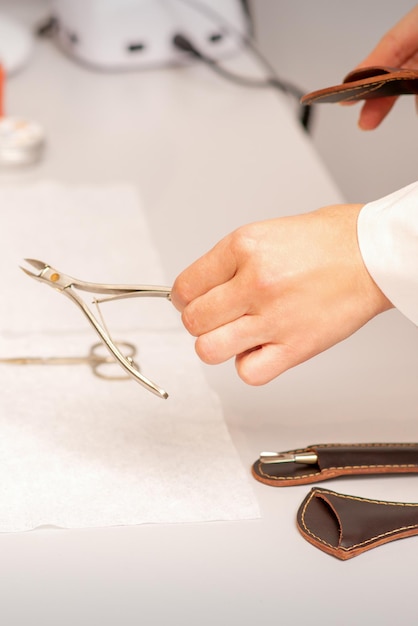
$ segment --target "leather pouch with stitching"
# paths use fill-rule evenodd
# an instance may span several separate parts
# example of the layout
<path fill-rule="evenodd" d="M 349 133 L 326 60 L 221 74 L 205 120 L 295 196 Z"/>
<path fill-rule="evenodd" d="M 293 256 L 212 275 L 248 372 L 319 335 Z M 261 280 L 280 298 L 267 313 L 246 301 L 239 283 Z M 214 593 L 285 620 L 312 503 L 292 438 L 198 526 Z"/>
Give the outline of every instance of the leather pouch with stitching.
<path fill-rule="evenodd" d="M 418 70 L 408 69 L 400 69 L 383 66 L 373 66 L 354 70 L 346 76 L 341 84 L 314 91 L 305 95 L 301 99 L 302 105 L 309 105 L 319 103 L 354 102 L 354 101 L 411 94 L 418 94 Z"/>
<path fill-rule="evenodd" d="M 367 443 L 365 444 L 317 444 L 283 453 L 279 456 L 302 458 L 308 453 L 313 453 L 317 459 L 315 463 L 291 462 L 265 463 L 259 460 L 254 463 L 252 469 L 253 476 L 259 481 L 271 486 L 281 487 L 318 482 L 344 476 L 390 474 L 418 473 L 418 443 Z"/>
<path fill-rule="evenodd" d="M 302 503 L 298 511 L 297 520 L 298 529 L 306 540 L 321 550 L 342 560 L 347 560 L 373 548 L 397 539 L 411 537 L 418 534 L 418 503 L 389 502 L 369 499 L 342 494 L 325 489 L 313 488 Z"/>

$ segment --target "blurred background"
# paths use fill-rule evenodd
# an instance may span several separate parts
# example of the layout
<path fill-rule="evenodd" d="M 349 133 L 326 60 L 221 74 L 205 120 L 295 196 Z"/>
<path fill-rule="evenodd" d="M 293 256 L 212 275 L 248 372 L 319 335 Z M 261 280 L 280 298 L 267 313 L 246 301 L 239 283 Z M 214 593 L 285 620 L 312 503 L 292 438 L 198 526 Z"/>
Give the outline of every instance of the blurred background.
<path fill-rule="evenodd" d="M 347 2 L 324 0 L 309 2 L 302 0 L 254 0 L 251 4 L 257 41 L 278 72 L 309 91 L 340 83 L 345 75 L 368 54 L 384 33 L 404 15 L 417 4 L 410 0 L 397 0 L 391 3 L 378 0 L 351 0 Z M 315 116 L 312 122 L 312 141 L 347 201 L 356 202 L 370 201 L 418 179 L 418 163 L 416 149 L 418 133 L 418 120 L 413 96 L 399 99 L 395 108 L 379 128 L 372 132 L 361 131 L 356 127 L 360 105 L 349 107 L 324 104 L 316 107 Z"/>
<path fill-rule="evenodd" d="M 292 81 L 305 92 L 336 84 L 370 51 L 384 33 L 416 4 L 410 0 L 383 3 L 379 0 L 353 0 L 349 2 L 292 0 L 247 0 L 243 3 L 251 14 L 253 35 L 257 45 L 282 79 Z M 365 202 L 381 196 L 417 179 L 416 135 L 418 126 L 414 97 L 400 98 L 395 108 L 381 127 L 372 132 L 361 132 L 357 126 L 359 106 L 347 107 L 326 104 L 315 107 L 311 128 L 312 142 L 346 200 L 353 202 Z M 0 0 L 0 11 L 15 16 L 31 28 L 47 16 L 54 3 L 48 0 Z M 233 1 L 207 0 L 220 12 L 230 10 Z M 70 7 L 83 6 L 78 0 L 65 3 Z"/>

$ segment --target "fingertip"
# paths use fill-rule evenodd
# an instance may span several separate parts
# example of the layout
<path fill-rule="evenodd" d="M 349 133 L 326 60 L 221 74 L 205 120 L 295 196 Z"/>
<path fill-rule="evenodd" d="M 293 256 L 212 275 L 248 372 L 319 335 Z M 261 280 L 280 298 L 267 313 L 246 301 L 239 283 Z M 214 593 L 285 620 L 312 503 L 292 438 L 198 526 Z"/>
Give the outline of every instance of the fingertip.
<path fill-rule="evenodd" d="M 252 355 L 262 349 L 260 346 L 241 354 L 237 355 L 235 359 L 235 368 L 240 379 L 246 384 L 252 386 L 259 386 L 267 382 L 261 374 L 262 374 L 256 366 L 256 364 Z"/>
<path fill-rule="evenodd" d="M 378 127 L 388 114 L 394 105 L 396 98 L 390 97 L 386 97 L 373 100 L 369 100 L 365 102 L 360 113 L 358 123 L 358 127 L 363 131 L 373 130 Z"/>
<path fill-rule="evenodd" d="M 177 298 L 176 292 L 172 290 L 170 296 L 170 300 L 175 309 L 181 313 L 184 309 L 185 308 L 183 303 Z"/>
<path fill-rule="evenodd" d="M 187 331 L 194 337 L 198 337 L 200 333 L 199 324 L 193 309 L 193 305 L 187 305 L 182 308 L 181 316 L 182 322 Z"/>
<path fill-rule="evenodd" d="M 171 290 L 170 296 L 170 300 L 173 306 L 180 312 L 181 312 L 183 307 L 182 306 L 178 298 L 177 297 L 177 293 L 174 288 L 174 285 Z"/>
<path fill-rule="evenodd" d="M 195 344 L 195 350 L 197 354 L 201 361 L 208 365 L 218 365 L 226 360 L 219 355 L 219 349 L 215 339 L 211 333 L 207 333 L 197 337 Z"/>
<path fill-rule="evenodd" d="M 272 351 L 270 346 L 260 346 L 243 354 L 238 355 L 235 360 L 235 366 L 238 374 L 242 381 L 251 386 L 261 386 L 270 382 L 286 370 L 287 368 L 280 363 L 280 359 L 272 359 Z"/>
<path fill-rule="evenodd" d="M 175 308 L 182 313 L 191 300 L 188 294 L 188 287 L 187 282 L 184 278 L 182 273 L 175 280 L 172 286 L 170 299 Z"/>
<path fill-rule="evenodd" d="M 370 131 L 375 129 L 378 125 L 378 123 L 372 123 L 366 118 L 363 117 L 365 116 L 360 116 L 357 124 L 359 129 L 363 131 Z"/>
<path fill-rule="evenodd" d="M 375 111 L 366 109 L 363 109 L 359 117 L 358 122 L 358 126 L 360 130 L 365 131 L 369 131 L 373 130 L 378 127 L 381 122 L 383 118 L 382 115 Z"/>

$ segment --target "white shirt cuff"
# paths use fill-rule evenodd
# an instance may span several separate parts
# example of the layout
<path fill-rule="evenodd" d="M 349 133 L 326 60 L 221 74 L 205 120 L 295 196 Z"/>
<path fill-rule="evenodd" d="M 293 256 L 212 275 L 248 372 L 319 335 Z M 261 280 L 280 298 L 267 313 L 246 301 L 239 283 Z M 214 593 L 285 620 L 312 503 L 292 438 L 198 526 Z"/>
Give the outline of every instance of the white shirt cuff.
<path fill-rule="evenodd" d="M 418 181 L 379 200 L 368 203 L 362 209 L 359 214 L 357 227 L 360 250 L 365 264 L 373 279 L 392 304 L 418 326 Z"/>

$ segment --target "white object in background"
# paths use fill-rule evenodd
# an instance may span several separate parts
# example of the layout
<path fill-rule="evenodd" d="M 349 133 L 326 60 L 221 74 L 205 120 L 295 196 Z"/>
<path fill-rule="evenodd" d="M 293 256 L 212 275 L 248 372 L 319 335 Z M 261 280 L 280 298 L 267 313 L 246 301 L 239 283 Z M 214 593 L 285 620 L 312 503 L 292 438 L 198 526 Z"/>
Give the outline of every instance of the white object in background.
<path fill-rule="evenodd" d="M 36 122 L 19 117 L 7 117 L 0 118 L 0 165 L 28 165 L 36 162 L 41 158 L 45 143 L 45 134 L 43 128 Z"/>
<path fill-rule="evenodd" d="M 0 62 L 8 75 L 12 74 L 20 69 L 26 64 L 30 57 L 33 45 L 33 37 L 29 30 L 12 18 L 0 13 Z"/>
<path fill-rule="evenodd" d="M 98 69 L 123 69 L 159 66 L 184 61 L 185 55 L 173 46 L 173 37 L 180 33 L 189 37 L 201 52 L 215 59 L 230 55 L 240 47 L 240 39 L 235 32 L 246 32 L 248 25 L 245 11 L 240 0 L 199 0 L 195 2 L 178 0 L 55 0 L 53 4 L 53 16 L 57 22 L 56 40 L 60 47 L 78 60 Z"/>

